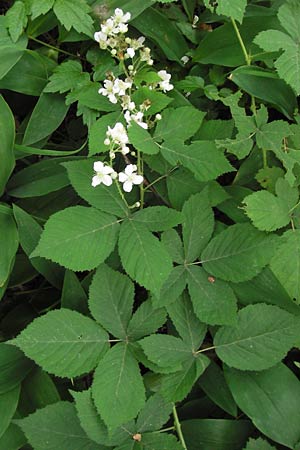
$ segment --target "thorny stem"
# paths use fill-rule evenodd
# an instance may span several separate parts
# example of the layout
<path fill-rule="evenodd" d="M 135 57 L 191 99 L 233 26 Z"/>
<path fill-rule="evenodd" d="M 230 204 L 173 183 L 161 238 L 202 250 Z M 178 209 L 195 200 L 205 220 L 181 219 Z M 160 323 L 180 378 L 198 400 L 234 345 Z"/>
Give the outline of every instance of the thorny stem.
<path fill-rule="evenodd" d="M 181 425 L 179 420 L 175 404 L 173 407 L 173 411 L 174 423 L 177 434 L 183 449 L 186 450 L 188 450 L 185 442 L 183 434 L 181 429 Z"/>
<path fill-rule="evenodd" d="M 78 55 L 73 54 L 67 51 L 61 49 L 57 47 L 53 46 L 38 39 L 31 36 L 28 36 L 30 40 L 31 40 L 44 46 L 61 53 L 72 57 L 77 58 L 84 60 L 86 59 Z"/>

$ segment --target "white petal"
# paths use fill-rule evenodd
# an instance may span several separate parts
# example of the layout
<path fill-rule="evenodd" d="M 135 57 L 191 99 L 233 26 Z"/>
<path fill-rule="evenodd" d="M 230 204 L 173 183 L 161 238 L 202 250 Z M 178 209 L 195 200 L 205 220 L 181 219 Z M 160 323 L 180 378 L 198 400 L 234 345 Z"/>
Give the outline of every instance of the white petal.
<path fill-rule="evenodd" d="M 96 161 L 95 163 L 94 161 L 93 169 L 97 172 L 102 172 L 104 165 L 102 161 Z"/>
<path fill-rule="evenodd" d="M 109 174 L 113 173 L 115 171 L 109 166 L 104 166 L 102 172 L 102 173 L 106 175 Z"/>
<path fill-rule="evenodd" d="M 127 181 L 128 177 L 125 173 L 121 172 L 120 172 L 118 176 L 119 176 L 119 181 L 123 183 Z"/>
<path fill-rule="evenodd" d="M 131 192 L 133 185 L 131 181 L 126 181 L 123 185 L 123 190 L 126 192 Z"/>
<path fill-rule="evenodd" d="M 133 184 L 138 185 L 143 183 L 143 176 L 139 175 L 135 175 L 132 180 Z"/>
<path fill-rule="evenodd" d="M 128 165 L 127 165 L 125 169 L 125 173 L 126 175 L 130 175 L 136 170 L 136 166 L 131 164 L 130 164 Z"/>
<path fill-rule="evenodd" d="M 103 176 L 103 184 L 107 186 L 111 186 L 112 182 L 113 182 L 111 177 L 110 176 L 106 174 L 106 175 Z"/>
<path fill-rule="evenodd" d="M 101 181 L 97 175 L 95 175 L 94 177 L 93 175 L 92 182 L 92 186 L 95 187 L 99 185 L 100 183 L 101 185 Z"/>

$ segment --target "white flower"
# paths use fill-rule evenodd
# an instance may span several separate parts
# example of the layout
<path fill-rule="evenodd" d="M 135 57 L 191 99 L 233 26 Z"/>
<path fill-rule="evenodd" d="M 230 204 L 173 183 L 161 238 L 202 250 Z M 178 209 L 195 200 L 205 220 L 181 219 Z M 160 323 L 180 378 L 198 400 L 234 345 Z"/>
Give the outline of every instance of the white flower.
<path fill-rule="evenodd" d="M 122 97 L 122 101 L 121 105 L 123 109 L 127 109 L 127 110 L 131 111 L 135 109 L 135 104 L 131 99 L 129 95 L 125 95 Z"/>
<path fill-rule="evenodd" d="M 108 41 L 107 40 L 107 34 L 103 33 L 105 32 L 99 31 L 94 33 L 94 40 L 98 42 L 99 43 Z"/>
<path fill-rule="evenodd" d="M 143 176 L 139 175 L 136 173 L 137 169 L 136 165 L 129 164 L 131 165 L 127 165 L 124 171 L 124 172 L 119 173 L 119 181 L 124 184 L 123 185 L 123 190 L 126 192 L 131 192 L 133 185 L 138 185 L 142 183 L 143 183 Z"/>
<path fill-rule="evenodd" d="M 106 134 L 112 141 L 121 147 L 121 151 L 123 154 L 127 154 L 129 152 L 129 148 L 125 145 L 129 142 L 126 130 L 123 124 L 119 122 L 118 123 L 117 122 L 113 128 L 112 128 L 108 126 L 108 130 Z"/>
<path fill-rule="evenodd" d="M 140 59 L 141 61 L 145 61 L 148 65 L 153 65 L 153 60 L 151 58 L 151 51 L 149 47 L 145 47 L 140 50 Z"/>
<path fill-rule="evenodd" d="M 113 179 L 117 178 L 116 177 L 116 173 L 115 172 L 110 166 L 104 165 L 104 163 L 100 161 L 95 161 L 93 167 L 96 174 L 92 179 L 92 186 L 95 187 L 101 184 L 102 183 L 107 186 L 108 186 L 112 185 Z"/>
<path fill-rule="evenodd" d="M 188 63 L 189 59 L 189 57 L 185 55 L 181 58 L 181 61 L 184 65 Z"/>
<path fill-rule="evenodd" d="M 175 87 L 171 84 L 170 83 L 171 75 L 164 70 L 161 70 L 157 73 L 162 80 L 159 84 L 160 87 L 163 91 L 164 92 L 172 90 Z"/>
<path fill-rule="evenodd" d="M 121 96 L 123 96 L 126 94 L 126 90 L 131 88 L 132 86 L 132 80 L 128 79 L 128 78 L 124 81 L 118 78 L 114 81 L 114 92 Z"/>
<path fill-rule="evenodd" d="M 128 12 L 124 14 L 122 9 L 118 8 L 116 8 L 114 12 L 114 18 L 117 24 L 118 23 L 125 23 L 129 21 L 131 17 L 131 14 Z"/>
<path fill-rule="evenodd" d="M 115 23 L 113 19 L 111 18 L 109 19 L 107 19 L 101 26 L 101 31 L 107 35 L 114 33 Z"/>
<path fill-rule="evenodd" d="M 129 58 L 133 58 L 135 56 L 135 52 L 134 48 L 129 47 L 127 50 L 125 55 L 129 57 Z"/>
<path fill-rule="evenodd" d="M 140 126 L 145 129 L 148 129 L 148 125 L 145 121 L 144 123 L 143 120 L 144 115 L 141 111 L 134 113 L 130 113 L 129 110 L 127 110 L 124 115 L 124 117 L 128 125 L 129 125 L 132 120 L 138 124 Z"/>
<path fill-rule="evenodd" d="M 97 92 L 104 96 L 107 96 L 110 102 L 116 104 L 117 102 L 117 98 L 115 94 L 119 93 L 118 92 L 118 88 L 117 90 L 114 84 L 111 80 L 106 79 L 105 81 L 104 79 L 104 87 L 100 88 Z"/>

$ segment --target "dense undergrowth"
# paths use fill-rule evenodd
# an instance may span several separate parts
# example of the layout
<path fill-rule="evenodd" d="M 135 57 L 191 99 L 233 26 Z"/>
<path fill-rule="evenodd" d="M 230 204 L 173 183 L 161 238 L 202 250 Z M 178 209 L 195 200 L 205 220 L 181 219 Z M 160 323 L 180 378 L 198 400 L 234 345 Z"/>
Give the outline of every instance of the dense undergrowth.
<path fill-rule="evenodd" d="M 13 0 L 1 2 L 0 33 L 0 255 L 0 450 L 141 450 L 243 450 L 300 449 L 300 307 L 300 119 L 296 97 L 300 92 L 300 3 L 296 0 L 159 0 Z"/>

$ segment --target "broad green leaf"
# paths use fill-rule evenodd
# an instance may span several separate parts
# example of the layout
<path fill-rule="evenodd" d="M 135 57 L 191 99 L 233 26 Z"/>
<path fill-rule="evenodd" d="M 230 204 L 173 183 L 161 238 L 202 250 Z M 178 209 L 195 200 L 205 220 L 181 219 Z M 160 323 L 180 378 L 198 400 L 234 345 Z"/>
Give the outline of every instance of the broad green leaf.
<path fill-rule="evenodd" d="M 144 34 L 156 43 L 163 51 L 169 60 L 180 62 L 180 58 L 186 54 L 188 50 L 188 47 L 184 38 L 173 22 L 168 19 L 167 16 L 158 11 L 153 8 L 149 8 L 131 22 L 134 27 L 138 29 L 138 31 Z M 172 39 L 168 38 L 172 35 Z"/>
<path fill-rule="evenodd" d="M 164 282 L 172 270 L 172 264 L 171 259 L 165 248 L 157 238 L 153 234 L 148 231 L 147 227 L 143 224 L 138 223 L 133 220 L 126 220 L 121 224 L 119 243 L 119 251 L 121 260 L 124 268 L 129 275 L 141 285 L 148 289 L 157 296 Z"/>
<path fill-rule="evenodd" d="M 283 140 L 289 136 L 292 135 L 292 131 L 287 122 L 282 120 L 278 120 L 263 125 L 257 130 L 256 135 L 256 139 L 257 145 L 261 148 L 274 151 L 276 155 L 280 152 L 283 144 Z"/>
<path fill-rule="evenodd" d="M 202 192 L 192 196 L 185 202 L 182 210 L 183 218 L 182 230 L 183 234 L 183 239 L 185 254 L 185 261 L 192 262 L 197 259 L 209 241 L 213 232 L 214 226 L 214 216 L 208 197 L 208 192 L 206 188 Z"/>
<path fill-rule="evenodd" d="M 133 121 L 132 121 L 128 130 L 128 135 L 130 143 L 138 150 L 143 153 L 151 155 L 159 152 L 159 147 L 147 130 L 144 129 Z"/>
<path fill-rule="evenodd" d="M 231 18 L 236 20 L 241 23 L 242 23 L 243 18 L 247 4 L 247 0 L 219 0 L 217 4 L 216 11 L 217 15 L 224 15 Z M 211 8 L 210 0 L 205 0 L 204 2 L 207 8 Z"/>
<path fill-rule="evenodd" d="M 76 410 L 74 405 L 65 401 L 51 405 L 39 410 L 25 418 L 16 422 L 22 430 L 30 443 L 35 450 L 47 450 L 51 448 L 55 449 L 62 448 L 65 450 L 104 450 L 104 447 L 95 443 L 94 441 L 90 440 L 81 427 L 79 420 L 76 414 Z"/>
<path fill-rule="evenodd" d="M 148 431 L 155 431 L 161 429 L 168 420 L 172 410 L 173 405 L 169 402 L 167 402 L 162 398 L 160 394 L 157 393 L 149 397 L 139 414 L 136 423 L 136 428 L 140 434 Z"/>
<path fill-rule="evenodd" d="M 170 434 L 164 433 L 159 433 L 156 432 L 152 433 L 144 433 L 141 438 L 141 441 L 135 441 L 131 438 L 129 442 L 125 443 L 121 446 L 115 447 L 115 450 L 182 450 L 182 446 L 177 440 L 175 436 Z"/>
<path fill-rule="evenodd" d="M 179 264 L 183 264 L 184 262 L 184 254 L 183 245 L 181 239 L 178 234 L 176 230 L 172 229 L 168 230 L 161 235 L 161 241 L 168 251 L 173 261 Z"/>
<path fill-rule="evenodd" d="M 87 81 L 89 81 L 89 77 L 88 73 L 83 73 L 81 64 L 77 61 L 72 60 L 68 60 L 58 65 L 50 77 L 47 85 L 44 90 L 44 92 L 53 93 L 57 92 L 62 93 L 66 92 L 75 88 L 80 84 L 83 84 Z"/>
<path fill-rule="evenodd" d="M 200 127 L 204 117 L 205 113 L 191 106 L 183 106 L 185 107 L 174 108 L 170 108 L 166 109 L 163 113 L 162 118 L 158 123 L 156 127 L 155 134 L 155 139 L 159 141 L 164 140 L 176 138 L 186 141 L 187 139 L 192 137 Z"/>
<path fill-rule="evenodd" d="M 177 402 L 181 401 L 188 395 L 197 379 L 198 379 L 209 365 L 210 361 L 206 356 L 198 354 L 194 359 L 192 358 L 183 365 L 183 369 L 180 371 L 175 373 L 171 373 L 163 376 L 162 381 L 160 393 L 168 400 L 173 402 Z"/>
<path fill-rule="evenodd" d="M 90 270 L 96 267 L 106 259 L 114 249 L 117 237 L 118 227 L 118 221 L 115 217 L 99 211 L 95 209 L 81 206 L 74 206 L 58 212 L 51 216 L 47 222 L 38 245 L 31 256 L 41 256 L 58 263 L 74 271 Z"/>
<path fill-rule="evenodd" d="M 85 314 L 88 312 L 87 301 L 87 296 L 82 286 L 75 273 L 69 270 L 66 270 L 65 273 L 63 287 L 61 295 L 61 307 L 76 311 Z"/>
<path fill-rule="evenodd" d="M 294 298 L 299 305 L 300 301 L 300 230 L 291 231 L 290 229 L 280 238 L 280 245 L 270 262 L 270 266 L 273 272 L 293 300 Z"/>
<path fill-rule="evenodd" d="M 199 419 L 185 420 L 181 422 L 182 430 L 189 450 L 212 450 L 240 450 L 246 442 L 248 438 L 254 431 L 250 421 L 246 420 L 231 420 L 221 419 Z"/>
<path fill-rule="evenodd" d="M 45 370 L 58 376 L 71 378 L 77 376 L 87 373 L 94 369 L 101 357 L 105 349 L 105 345 L 108 340 L 107 333 L 91 319 L 84 316 L 75 311 L 64 309 L 49 312 L 45 315 L 36 319 L 16 338 L 10 342 L 20 348 L 27 356 L 35 361 Z"/>
<path fill-rule="evenodd" d="M 300 12 L 300 8 L 299 3 L 295 0 L 287 0 L 279 9 L 278 14 L 278 18 L 283 28 L 285 29 L 287 33 L 275 30 L 269 30 L 261 32 L 255 39 L 254 42 L 266 51 L 274 51 L 283 50 L 283 52 L 274 63 L 280 77 L 286 81 L 294 90 L 298 95 L 300 92 L 300 65 L 299 61 L 300 55 L 300 49 L 299 45 L 300 31 L 298 20 L 298 16 Z"/>
<path fill-rule="evenodd" d="M 176 329 L 186 345 L 190 346 L 192 352 L 196 351 L 202 343 L 207 331 L 207 326 L 198 319 L 194 312 L 192 304 L 190 299 L 187 294 L 182 294 L 177 301 L 167 306 L 168 314 L 176 328 Z"/>
<path fill-rule="evenodd" d="M 135 418 L 145 403 L 145 390 L 139 369 L 138 364 L 125 343 L 119 343 L 109 350 L 99 364 L 95 372 L 92 388 L 92 393 L 96 407 L 102 418 L 107 426 L 112 429 L 124 424 L 130 420 Z"/>
<path fill-rule="evenodd" d="M 104 145 L 104 141 L 106 137 L 106 133 L 108 128 L 108 126 L 112 127 L 120 120 L 121 116 L 121 112 L 113 112 L 108 114 L 102 115 L 91 127 L 89 134 L 89 157 L 98 153 L 104 153 L 109 151 L 109 147 Z"/>
<path fill-rule="evenodd" d="M 1 31 L 0 38 L 0 53 L 1 61 L 0 76 L 0 80 L 6 75 L 19 60 L 22 56 L 26 48 L 28 39 L 25 35 L 21 36 L 21 37 L 15 44 L 12 40 L 8 33 L 8 31 L 6 28 L 7 24 L 5 15 L 0 15 L 0 27 Z"/>
<path fill-rule="evenodd" d="M 26 445 L 27 441 L 27 440 L 24 435 L 20 429 L 17 425 L 11 423 L 2 436 L 1 435 L 0 442 L 0 448 L 14 450 L 18 450 L 22 448 Z"/>
<path fill-rule="evenodd" d="M 263 370 L 273 366 L 283 359 L 286 354 L 295 343 L 298 335 L 299 320 L 289 313 L 275 306 L 260 304 L 247 306 L 238 312 L 238 322 L 236 327 L 223 326 L 217 332 L 214 339 L 214 345 L 219 358 L 225 362 L 228 366 L 243 370 Z"/>
<path fill-rule="evenodd" d="M 19 399 L 20 391 L 20 385 L 18 385 L 11 390 L 4 393 L 0 394 L 0 409 L 1 413 L 0 418 L 0 438 L 7 429 L 16 411 Z"/>
<path fill-rule="evenodd" d="M 82 108 L 86 107 L 96 111 L 107 112 L 115 111 L 119 109 L 119 106 L 111 103 L 106 96 L 100 95 L 98 91 L 100 87 L 100 84 L 89 80 L 90 75 L 86 71 L 82 75 L 82 80 L 72 91 L 67 94 L 66 99 L 66 104 L 71 104 L 78 101 L 78 113 L 81 107 Z M 98 119 L 98 114 L 96 116 Z"/>
<path fill-rule="evenodd" d="M 8 183 L 7 188 L 10 195 L 14 197 L 21 198 L 36 197 L 45 195 L 50 192 L 54 192 L 70 184 L 68 177 L 64 168 L 60 165 L 62 161 L 61 158 L 53 158 L 51 159 L 45 159 L 29 166 L 19 171 L 14 175 L 11 178 Z"/>
<path fill-rule="evenodd" d="M 283 186 L 283 190 L 277 192 L 277 196 L 275 196 L 271 193 L 267 191 L 259 191 L 245 197 L 244 201 L 246 213 L 256 227 L 263 231 L 272 231 L 285 226 L 291 221 L 291 210 L 297 204 L 298 195 L 294 202 L 291 206 L 287 200 L 291 189 L 288 183 L 286 181 L 286 186 Z M 278 186 L 282 179 L 278 179 L 275 189 Z"/>
<path fill-rule="evenodd" d="M 21 35 L 24 29 L 27 24 L 27 18 L 25 5 L 22 1 L 18 0 L 10 7 L 6 15 L 7 24 L 11 37 L 14 43 L 16 42 Z"/>
<path fill-rule="evenodd" d="M 39 0 L 28 0 L 27 2 L 29 6 L 31 14 L 32 20 L 33 20 L 39 16 L 45 14 L 51 9 L 53 5 L 55 0 L 43 0 L 42 2 Z"/>
<path fill-rule="evenodd" d="M 275 447 L 270 445 L 267 441 L 261 438 L 256 439 L 252 439 L 252 438 L 247 442 L 247 446 L 243 449 L 246 450 L 276 450 L 276 448 Z"/>
<path fill-rule="evenodd" d="M 3 193 L 6 183 L 10 176 L 15 164 L 15 160 L 13 150 L 15 135 L 15 123 L 13 115 L 8 105 L 5 101 L 1 95 L 0 97 L 0 140 L 1 144 L 0 149 L 0 157 L 1 161 L 0 170 L 0 196 Z"/>
<path fill-rule="evenodd" d="M 34 249 L 35 249 L 42 233 L 42 228 L 30 215 L 16 205 L 13 205 L 13 210 L 16 222 L 17 221 L 20 244 L 25 254 L 29 257 Z M 51 284 L 60 289 L 62 285 L 64 272 L 62 268 L 56 264 L 43 258 L 35 257 L 30 259 L 32 266 L 48 280 Z"/>
<path fill-rule="evenodd" d="M 140 305 L 133 315 L 128 325 L 127 334 L 130 341 L 135 341 L 140 339 L 145 336 L 155 332 L 159 328 L 166 322 L 166 312 L 164 308 L 154 308 L 150 300 L 147 300 Z"/>
<path fill-rule="evenodd" d="M 34 147 L 27 146 L 16 144 L 14 146 L 14 150 L 16 158 L 17 159 L 19 159 L 24 158 L 24 154 L 27 156 L 31 155 L 48 156 L 60 156 L 58 157 L 70 156 L 78 153 L 82 151 L 86 144 L 84 141 L 84 144 L 79 148 L 75 150 L 65 150 L 67 151 L 62 150 L 42 149 L 41 149 Z"/>
<path fill-rule="evenodd" d="M 77 32 L 92 36 L 94 31 L 93 26 L 93 19 L 89 16 L 90 8 L 85 0 L 55 0 L 53 10 L 59 21 L 68 31 L 73 27 Z"/>
<path fill-rule="evenodd" d="M 133 216 L 133 221 L 140 223 L 145 224 L 150 231 L 165 231 L 176 226 L 182 222 L 182 214 L 172 209 L 165 206 L 151 206 L 136 212 Z"/>
<path fill-rule="evenodd" d="M 93 278 L 89 291 L 89 308 L 94 318 L 98 322 L 114 336 L 121 339 L 126 339 L 128 324 L 131 317 L 134 298 L 134 286 L 131 280 L 126 276 L 116 271 L 112 270 L 109 266 L 102 264 L 98 268 Z"/>
<path fill-rule="evenodd" d="M 223 281 L 210 276 L 200 267 L 191 265 L 187 267 L 187 278 L 188 288 L 191 298 L 194 310 L 200 321 L 212 325 L 235 325 L 236 321 L 237 304 L 237 300 L 231 287 Z"/>
<path fill-rule="evenodd" d="M 182 293 L 186 286 L 186 269 L 182 264 L 173 268 L 169 275 L 168 279 L 164 283 L 160 291 L 159 296 L 153 298 L 152 301 L 154 307 L 161 307 L 170 305 L 177 300 Z"/>
<path fill-rule="evenodd" d="M 94 160 L 90 159 L 85 159 L 87 160 L 74 161 L 67 163 L 62 163 L 67 170 L 69 178 L 73 187 L 80 197 L 87 201 L 90 205 L 100 210 L 121 217 L 128 215 L 128 209 L 121 197 L 117 189 L 116 185 L 106 186 L 102 184 L 96 187 L 92 187 L 91 182 L 93 174 L 93 166 Z"/>
<path fill-rule="evenodd" d="M 11 210 L 0 209 L 0 246 L 1 250 L 0 269 L 0 287 L 4 286 L 4 285 L 10 274 L 12 267 L 13 262 L 19 245 L 19 241 L 17 228 Z"/>
<path fill-rule="evenodd" d="M 70 391 L 75 401 L 75 405 L 80 423 L 81 426 L 89 438 L 98 444 L 105 445 L 105 446 L 118 445 L 128 438 L 128 433 L 126 426 L 118 428 L 111 433 L 110 433 L 97 411 L 92 399 L 91 393 L 91 389 L 80 392 Z"/>
<path fill-rule="evenodd" d="M 221 151 L 217 149 L 216 144 L 212 141 L 196 141 L 189 145 L 184 145 L 181 139 L 174 139 L 170 139 L 162 144 L 160 149 L 163 156 L 171 165 L 181 164 L 186 168 L 190 170 L 198 181 L 209 181 L 214 179 L 225 172 L 230 172 L 234 170 Z"/>
<path fill-rule="evenodd" d="M 243 372 L 225 367 L 225 376 L 230 389 L 236 402 L 239 407 L 252 421 L 257 428 L 268 437 L 278 443 L 286 446 L 292 449 L 300 439 L 299 420 L 300 382 L 289 368 L 282 364 L 280 364 L 270 369 L 260 372 Z M 278 395 L 281 391 L 282 395 Z"/>
<path fill-rule="evenodd" d="M 69 107 L 65 105 L 65 101 L 63 96 L 56 94 L 45 94 L 47 93 L 41 95 L 33 111 L 26 128 L 23 140 L 23 145 L 30 145 L 35 143 L 52 134 L 59 126 L 66 116 Z"/>
<path fill-rule="evenodd" d="M 275 252 L 278 243 L 277 236 L 268 236 L 264 233 L 257 230 L 246 222 L 245 224 L 237 224 L 229 227 L 212 239 L 201 255 L 201 261 L 205 270 L 215 276 L 227 281 L 239 282 L 249 280 L 255 276 L 268 264 Z"/>
<path fill-rule="evenodd" d="M 208 366 L 203 375 L 199 378 L 198 383 L 203 390 L 210 399 L 225 411 L 229 414 L 235 417 L 237 416 L 237 407 L 235 402 L 229 389 L 225 379 L 224 374 L 221 368 L 212 360 L 209 366 Z"/>
<path fill-rule="evenodd" d="M 181 364 L 193 357 L 192 351 L 190 347 L 179 338 L 177 338 L 171 335 L 156 334 L 143 338 L 139 343 L 148 358 L 158 366 L 166 367 L 170 367 L 177 366 L 181 367 Z"/>
<path fill-rule="evenodd" d="M 145 117 L 151 116 L 164 110 L 173 100 L 172 98 L 163 93 L 145 86 L 142 86 L 134 92 L 132 96 L 132 100 L 137 104 L 142 104 L 145 102 L 150 105 L 144 112 Z"/>
<path fill-rule="evenodd" d="M 19 349 L 13 346 L 2 343 L 0 345 L 0 394 L 7 392 L 17 387 L 20 383 L 27 375 L 33 367 L 33 362 L 27 359 L 24 355 Z"/>

